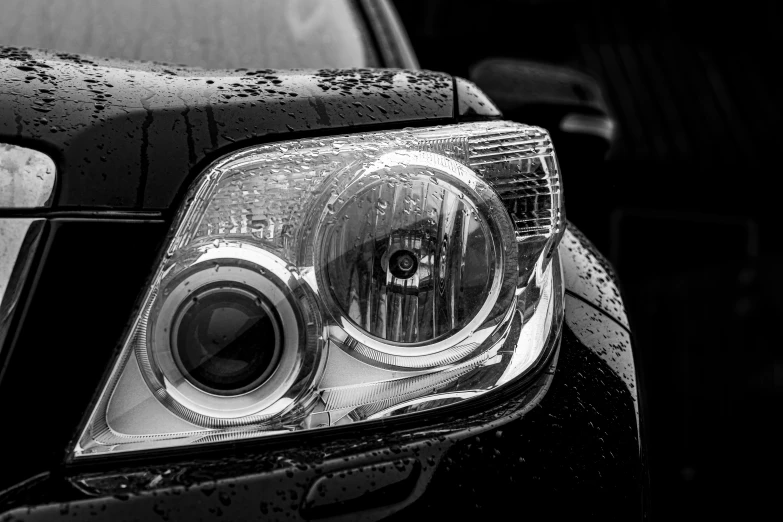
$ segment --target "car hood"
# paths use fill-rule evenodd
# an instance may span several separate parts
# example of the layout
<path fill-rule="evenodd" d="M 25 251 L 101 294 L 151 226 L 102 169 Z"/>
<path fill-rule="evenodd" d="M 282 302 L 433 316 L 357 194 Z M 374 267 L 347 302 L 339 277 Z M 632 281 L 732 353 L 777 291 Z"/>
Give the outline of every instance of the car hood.
<path fill-rule="evenodd" d="M 252 143 L 416 125 L 432 125 L 456 121 L 455 79 L 448 75 L 434 72 L 379 69 L 315 70 L 212 70 L 143 62 L 131 62 L 0 46 L 0 142 L 14 143 L 40 150 L 52 156 L 59 173 L 53 208 L 165 210 L 171 208 L 192 178 L 217 157 Z"/>

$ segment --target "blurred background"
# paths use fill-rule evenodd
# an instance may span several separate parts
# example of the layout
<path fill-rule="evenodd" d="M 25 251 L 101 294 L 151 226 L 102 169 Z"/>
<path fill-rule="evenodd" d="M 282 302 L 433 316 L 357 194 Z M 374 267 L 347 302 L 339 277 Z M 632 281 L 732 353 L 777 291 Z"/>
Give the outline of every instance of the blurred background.
<path fill-rule="evenodd" d="M 622 2 L 607 0 L 530 0 L 524 1 L 394 0 L 423 68 L 444 71 L 481 83 L 487 75 L 505 73 L 486 64 L 505 57 L 505 72 L 539 63 L 568 67 L 590 76 L 602 90 L 606 109 L 616 125 L 611 149 L 567 144 L 568 137 L 553 141 L 561 158 L 568 218 L 587 234 L 618 270 L 635 337 L 645 395 L 653 517 L 660 520 L 719 519 L 767 515 L 779 488 L 780 453 L 781 323 L 783 319 L 783 246 L 780 228 L 780 168 L 781 126 L 780 52 L 783 16 L 780 3 L 751 0 L 734 4 L 657 0 Z M 540 100 L 523 104 L 497 100 L 508 118 L 548 126 Z M 575 88 L 575 100 L 590 98 Z"/>

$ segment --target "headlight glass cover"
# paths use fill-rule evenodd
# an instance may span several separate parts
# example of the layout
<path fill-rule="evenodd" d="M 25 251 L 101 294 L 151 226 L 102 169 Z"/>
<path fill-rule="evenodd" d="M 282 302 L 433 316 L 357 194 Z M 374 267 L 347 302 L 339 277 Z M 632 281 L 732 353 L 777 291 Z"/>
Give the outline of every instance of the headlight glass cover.
<path fill-rule="evenodd" d="M 72 453 L 75 457 L 248 438 L 395 416 L 451 404 L 485 393 L 535 368 L 556 342 L 562 320 L 562 287 L 556 246 L 564 230 L 560 177 L 550 138 L 542 128 L 497 121 L 288 141 L 250 147 L 215 162 L 195 182 L 175 220 L 173 234 L 116 363 Z"/>

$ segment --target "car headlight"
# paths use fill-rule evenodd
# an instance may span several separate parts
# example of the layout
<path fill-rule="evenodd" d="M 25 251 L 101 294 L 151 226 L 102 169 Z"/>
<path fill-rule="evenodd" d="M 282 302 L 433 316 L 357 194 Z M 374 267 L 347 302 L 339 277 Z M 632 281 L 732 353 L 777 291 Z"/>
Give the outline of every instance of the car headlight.
<path fill-rule="evenodd" d="M 250 147 L 217 161 L 195 182 L 173 225 L 173 235 L 119 357 L 73 452 L 77 456 L 186 445 L 352 423 L 429 409 L 478 396 L 533 369 L 556 341 L 562 319 L 562 288 L 556 246 L 565 228 L 559 174 L 552 145 L 544 129 L 498 121 L 290 141 Z"/>

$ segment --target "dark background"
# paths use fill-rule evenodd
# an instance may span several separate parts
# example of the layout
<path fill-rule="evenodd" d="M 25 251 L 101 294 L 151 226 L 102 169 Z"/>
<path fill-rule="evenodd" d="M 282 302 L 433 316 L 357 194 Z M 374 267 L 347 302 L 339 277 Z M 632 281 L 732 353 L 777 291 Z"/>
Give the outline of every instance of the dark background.
<path fill-rule="evenodd" d="M 638 365 L 643 373 L 652 493 L 652 515 L 658 520 L 718 519 L 776 515 L 780 486 L 780 441 L 781 323 L 783 319 L 783 246 L 780 216 L 783 169 L 779 160 L 781 100 L 780 77 L 783 22 L 780 4 L 753 0 L 735 3 L 656 1 L 631 2 L 558 0 L 519 1 L 395 0 L 395 4 L 423 68 L 469 77 L 469 66 L 487 57 L 510 57 L 571 66 L 599 80 L 620 132 L 604 163 L 575 170 L 579 162 L 569 157 L 570 171 L 563 171 L 567 217 L 585 232 L 617 267 L 636 340 Z M 569 192 L 569 179 L 580 181 L 578 194 Z"/>

